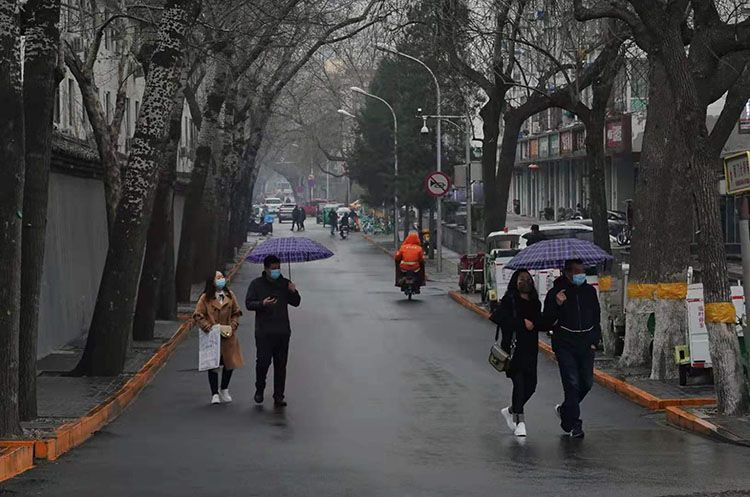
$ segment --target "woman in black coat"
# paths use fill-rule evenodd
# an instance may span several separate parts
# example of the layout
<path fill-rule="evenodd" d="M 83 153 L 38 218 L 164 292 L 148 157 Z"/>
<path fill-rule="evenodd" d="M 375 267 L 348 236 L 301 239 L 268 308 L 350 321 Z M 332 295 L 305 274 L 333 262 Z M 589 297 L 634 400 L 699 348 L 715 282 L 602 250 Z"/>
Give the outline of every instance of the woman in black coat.
<path fill-rule="evenodd" d="M 524 269 L 518 269 L 512 276 L 504 296 L 490 318 L 497 325 L 502 333 L 501 348 L 512 355 L 510 366 L 506 373 L 513 383 L 512 404 L 500 411 L 508 426 L 516 436 L 526 436 L 526 429 L 524 417 L 524 406 L 535 392 L 537 381 L 538 332 L 547 330 L 542 318 L 542 306 L 530 273 Z"/>

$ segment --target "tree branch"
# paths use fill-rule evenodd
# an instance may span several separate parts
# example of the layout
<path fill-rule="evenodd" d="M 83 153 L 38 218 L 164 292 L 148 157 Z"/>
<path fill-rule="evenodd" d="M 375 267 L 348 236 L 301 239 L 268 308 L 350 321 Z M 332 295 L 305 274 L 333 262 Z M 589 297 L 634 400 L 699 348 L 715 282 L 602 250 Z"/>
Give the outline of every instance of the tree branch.
<path fill-rule="evenodd" d="M 651 45 L 650 36 L 644 23 L 637 13 L 633 12 L 625 0 L 598 0 L 592 7 L 585 7 L 582 0 L 573 0 L 575 17 L 580 21 L 584 21 L 600 19 L 613 18 L 621 20 L 629 27 L 639 44 Z"/>
<path fill-rule="evenodd" d="M 709 136 L 709 145 L 714 155 L 719 156 L 721 151 L 735 127 L 739 116 L 750 98 L 750 63 L 745 66 L 742 73 L 729 90 L 722 111 Z"/>
<path fill-rule="evenodd" d="M 195 90 L 191 84 L 187 83 L 184 89 L 184 95 L 190 111 L 193 123 L 199 131 L 202 123 L 202 111 L 200 105 L 197 100 Z"/>

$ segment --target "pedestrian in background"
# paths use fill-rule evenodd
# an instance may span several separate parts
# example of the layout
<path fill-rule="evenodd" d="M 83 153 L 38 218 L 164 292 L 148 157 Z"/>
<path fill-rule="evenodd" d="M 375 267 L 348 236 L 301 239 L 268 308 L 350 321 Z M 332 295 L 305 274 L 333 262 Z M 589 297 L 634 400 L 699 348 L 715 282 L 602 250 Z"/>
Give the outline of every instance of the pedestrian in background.
<path fill-rule="evenodd" d="M 296 227 L 299 223 L 299 207 L 295 205 L 292 212 L 292 222 L 291 231 L 294 231 L 295 225 Z"/>
<path fill-rule="evenodd" d="M 209 278 L 206 282 L 204 293 L 200 296 L 193 314 L 193 319 L 203 332 L 209 333 L 214 325 L 220 325 L 229 326 L 231 330 L 230 334 L 222 333 L 221 340 L 221 353 L 220 364 L 223 368 L 220 389 L 218 377 L 219 368 L 208 371 L 208 375 L 212 404 L 227 403 L 233 401 L 228 388 L 234 370 L 242 367 L 244 363 L 237 331 L 242 313 L 236 297 L 232 291 L 228 289 L 225 276 L 217 270 L 213 278 Z"/>
<path fill-rule="evenodd" d="M 511 405 L 502 409 L 501 413 L 506 423 L 516 436 L 525 437 L 527 432 L 524 414 L 524 407 L 536 390 L 537 382 L 538 332 L 547 330 L 542 317 L 542 306 L 530 273 L 523 268 L 514 272 L 509 282 L 506 293 L 490 317 L 502 333 L 501 348 L 511 356 L 510 367 L 505 373 L 512 381 L 513 385 Z"/>
<path fill-rule="evenodd" d="M 301 231 L 305 231 L 305 228 L 304 223 L 306 219 L 306 215 L 307 215 L 304 208 L 302 207 L 298 207 L 299 212 L 298 223 L 298 230 Z"/>
<path fill-rule="evenodd" d="M 563 275 L 556 279 L 552 288 L 546 296 L 544 308 L 544 320 L 553 324 L 552 345 L 559 367 L 564 393 L 564 402 L 554 408 L 561 421 L 561 427 L 564 432 L 575 438 L 584 438 L 583 424 L 580 418 L 580 404 L 593 386 L 593 370 L 596 347 L 601 338 L 600 317 L 600 307 L 596 291 L 586 280 L 584 266 L 581 260 L 570 260 L 565 263 Z"/>
<path fill-rule="evenodd" d="M 327 220 L 330 225 L 331 230 L 330 231 L 330 235 L 334 237 L 338 226 L 338 216 L 335 210 L 331 209 L 328 213 L 328 218 Z"/>
<path fill-rule="evenodd" d="M 546 236 L 540 231 L 539 225 L 534 224 L 530 226 L 531 232 L 524 237 L 527 239 L 527 246 L 530 246 L 540 241 L 546 240 Z"/>
<path fill-rule="evenodd" d="M 256 312 L 255 327 L 255 334 L 257 354 L 256 361 L 256 388 L 254 399 L 257 404 L 263 404 L 268 370 L 272 362 L 274 370 L 274 407 L 286 407 L 285 392 L 286 371 L 291 330 L 288 312 L 288 306 L 298 307 L 301 302 L 301 297 L 294 283 L 282 276 L 279 257 L 271 255 L 264 259 L 264 269 L 262 276 L 252 281 L 246 295 L 246 309 Z"/>

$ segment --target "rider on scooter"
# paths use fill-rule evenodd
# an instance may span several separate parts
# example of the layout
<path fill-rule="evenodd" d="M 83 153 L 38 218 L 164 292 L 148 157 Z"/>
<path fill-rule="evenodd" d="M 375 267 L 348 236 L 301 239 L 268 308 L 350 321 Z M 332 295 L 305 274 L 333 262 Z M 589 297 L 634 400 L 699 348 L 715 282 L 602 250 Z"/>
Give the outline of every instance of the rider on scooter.
<path fill-rule="evenodd" d="M 399 250 L 395 255 L 395 260 L 401 273 L 413 272 L 417 277 L 420 286 L 424 285 L 425 280 L 424 263 L 424 253 L 417 233 L 411 232 L 404 241 Z"/>

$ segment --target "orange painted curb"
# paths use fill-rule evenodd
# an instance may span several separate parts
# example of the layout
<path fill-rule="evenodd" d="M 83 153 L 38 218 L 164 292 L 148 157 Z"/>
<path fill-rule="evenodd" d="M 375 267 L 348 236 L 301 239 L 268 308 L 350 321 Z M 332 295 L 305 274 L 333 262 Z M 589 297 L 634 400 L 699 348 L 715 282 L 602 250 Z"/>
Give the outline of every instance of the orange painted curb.
<path fill-rule="evenodd" d="M 641 389 L 600 370 L 594 368 L 594 378 L 597 383 L 602 386 L 641 406 L 655 411 L 677 406 L 698 406 L 715 404 L 717 399 L 702 397 L 679 399 L 661 399 Z M 456 291 L 452 291 L 448 294 L 461 305 L 485 318 L 489 318 L 490 312 L 472 302 Z M 551 345 L 539 339 L 539 349 L 549 358 L 555 360 L 555 355 Z"/>
<path fill-rule="evenodd" d="M 34 466 L 34 455 L 33 442 L 21 442 L 20 444 L 6 443 L 0 444 L 0 482 L 7 480 L 30 469 Z"/>
<path fill-rule="evenodd" d="M 701 418 L 678 407 L 669 406 L 665 409 L 667 422 L 675 426 L 701 434 L 714 437 L 718 435 L 718 428 L 711 423 Z"/>

